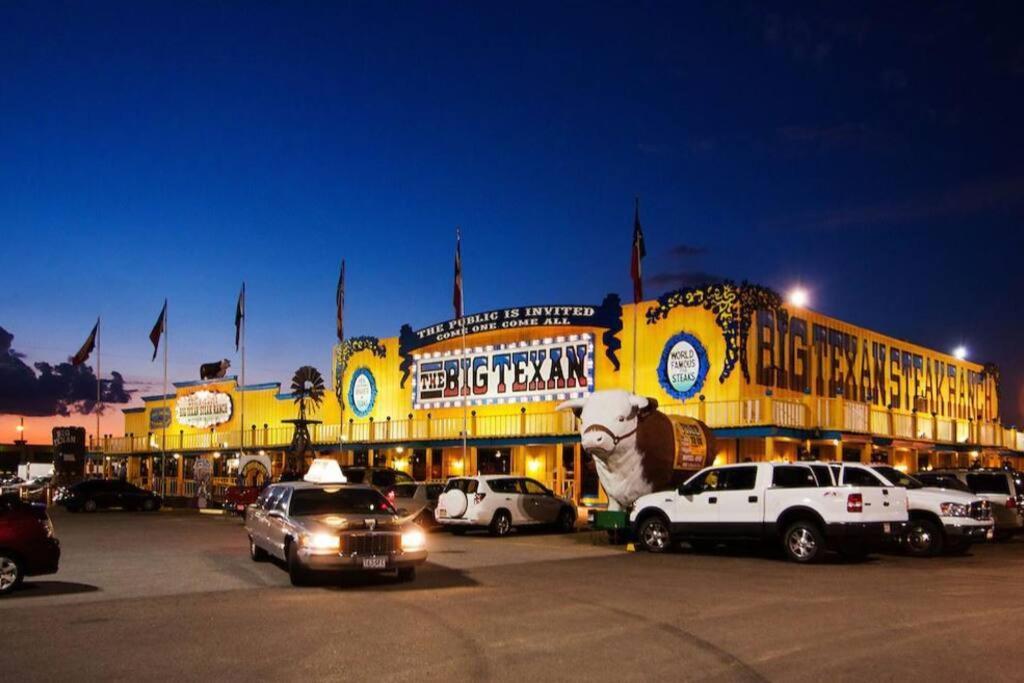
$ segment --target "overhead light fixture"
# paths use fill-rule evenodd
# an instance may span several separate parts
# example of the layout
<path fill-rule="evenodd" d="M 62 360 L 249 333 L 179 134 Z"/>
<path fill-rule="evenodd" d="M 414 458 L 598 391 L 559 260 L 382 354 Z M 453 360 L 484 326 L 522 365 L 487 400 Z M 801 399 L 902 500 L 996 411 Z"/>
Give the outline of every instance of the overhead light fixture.
<path fill-rule="evenodd" d="M 806 289 L 798 286 L 791 289 L 788 294 L 787 300 L 793 307 L 803 308 L 807 306 L 809 302 L 809 295 Z"/>
<path fill-rule="evenodd" d="M 963 345 L 958 345 L 953 351 L 953 356 L 959 360 L 963 360 L 966 359 L 968 353 L 967 348 Z"/>

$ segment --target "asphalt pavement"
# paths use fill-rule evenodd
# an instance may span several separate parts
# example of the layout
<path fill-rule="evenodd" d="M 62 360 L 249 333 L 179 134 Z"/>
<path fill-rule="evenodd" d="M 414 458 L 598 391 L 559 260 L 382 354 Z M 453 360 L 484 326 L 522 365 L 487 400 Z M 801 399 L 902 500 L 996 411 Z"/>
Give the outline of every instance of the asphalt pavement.
<path fill-rule="evenodd" d="M 4 680 L 383 680 L 585 680 L 787 680 L 1020 679 L 1021 574 L 1024 569 L 1024 541 L 976 547 L 968 556 L 918 560 L 888 553 L 857 565 L 834 560 L 815 566 L 796 566 L 755 548 L 701 554 L 684 550 L 661 557 L 607 546 L 598 535 L 520 533 L 504 539 L 430 534 L 430 559 L 413 583 L 401 584 L 388 577 L 349 577 L 293 589 L 282 566 L 249 561 L 244 532 L 238 519 L 178 511 L 149 514 L 112 511 L 88 515 L 53 514 L 63 551 L 60 574 L 29 579 L 20 591 L 0 601 L 0 671 Z"/>

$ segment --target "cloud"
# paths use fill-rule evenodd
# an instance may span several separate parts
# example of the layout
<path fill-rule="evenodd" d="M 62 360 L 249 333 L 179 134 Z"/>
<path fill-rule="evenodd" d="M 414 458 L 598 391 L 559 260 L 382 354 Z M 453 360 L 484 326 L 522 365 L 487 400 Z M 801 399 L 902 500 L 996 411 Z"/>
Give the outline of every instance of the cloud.
<path fill-rule="evenodd" d="M 34 363 L 34 369 L 23 361 L 24 355 L 11 348 L 15 336 L 0 326 L 0 414 L 15 414 L 29 416 L 67 416 L 73 413 L 87 414 L 97 410 L 96 398 L 97 380 L 91 367 L 83 365 L 76 367 L 67 362 L 52 365 L 44 362 Z M 130 402 L 132 391 L 125 389 L 123 375 L 112 371 L 110 380 L 104 379 L 101 384 L 103 404 L 121 404 Z"/>
<path fill-rule="evenodd" d="M 776 229 L 798 227 L 809 229 L 833 230 L 851 227 L 873 227 L 914 222 L 923 220 L 947 218 L 992 211 L 1016 209 L 1024 202 L 1024 176 L 970 183 L 939 194 L 925 195 L 905 200 L 839 208 L 810 212 L 768 223 L 765 227 Z"/>
<path fill-rule="evenodd" d="M 684 270 L 673 272 L 666 272 L 655 275 L 648 280 L 652 286 L 660 288 L 675 288 L 690 287 L 707 284 L 714 284 L 723 282 L 726 278 L 710 273 L 702 271 Z"/>

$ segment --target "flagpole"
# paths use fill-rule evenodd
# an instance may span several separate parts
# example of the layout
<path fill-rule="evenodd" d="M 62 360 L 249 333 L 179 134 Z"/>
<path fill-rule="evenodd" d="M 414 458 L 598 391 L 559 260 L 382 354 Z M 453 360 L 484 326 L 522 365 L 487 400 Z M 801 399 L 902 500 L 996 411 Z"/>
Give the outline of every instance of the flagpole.
<path fill-rule="evenodd" d="M 246 383 L 245 374 L 245 338 L 247 318 L 247 303 L 245 299 L 245 284 L 243 280 L 242 289 L 242 305 L 241 332 L 241 385 L 240 389 L 241 407 L 241 417 L 240 452 L 244 455 L 244 439 L 246 431 L 245 414 L 245 387 Z"/>
<path fill-rule="evenodd" d="M 160 494 L 162 498 L 166 494 L 166 455 L 165 451 L 166 443 L 166 428 L 169 421 L 169 407 L 167 403 L 168 350 L 169 342 L 167 307 L 167 303 L 165 299 L 164 315 L 163 320 L 164 344 L 163 383 L 163 403 L 166 415 L 165 419 L 161 420 L 162 426 L 161 453 L 161 489 Z"/>
<path fill-rule="evenodd" d="M 636 393 L 637 358 L 637 311 L 640 303 L 634 302 L 633 309 L 633 331 L 632 338 L 633 353 L 632 366 L 632 394 Z"/>
<path fill-rule="evenodd" d="M 97 326 L 96 348 L 97 354 L 97 390 L 96 423 L 96 448 L 98 453 L 100 448 L 100 414 L 102 406 L 101 401 L 101 381 L 102 376 L 101 361 L 101 334 L 100 325 L 101 321 L 98 317 Z"/>

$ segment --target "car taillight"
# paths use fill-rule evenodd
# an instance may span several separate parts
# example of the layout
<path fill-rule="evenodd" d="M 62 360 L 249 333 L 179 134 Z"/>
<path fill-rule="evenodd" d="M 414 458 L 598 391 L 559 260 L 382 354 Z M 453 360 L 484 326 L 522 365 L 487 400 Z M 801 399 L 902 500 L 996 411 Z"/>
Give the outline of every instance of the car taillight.
<path fill-rule="evenodd" d="M 863 498 L 861 493 L 853 493 L 848 495 L 847 502 L 847 511 L 852 513 L 853 512 L 859 513 L 863 511 Z"/>
<path fill-rule="evenodd" d="M 395 492 L 396 491 L 392 490 L 387 493 L 387 498 L 390 503 L 394 503 L 395 499 Z"/>
<path fill-rule="evenodd" d="M 486 495 L 485 493 L 475 493 L 473 499 L 475 504 L 477 504 L 481 503 L 484 499 Z"/>
<path fill-rule="evenodd" d="M 1007 498 L 1006 508 L 1012 509 L 1017 507 L 1017 503 L 1016 499 L 1012 496 Z"/>

